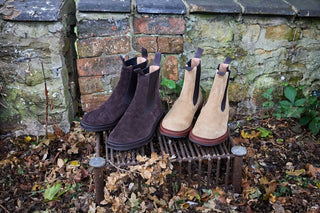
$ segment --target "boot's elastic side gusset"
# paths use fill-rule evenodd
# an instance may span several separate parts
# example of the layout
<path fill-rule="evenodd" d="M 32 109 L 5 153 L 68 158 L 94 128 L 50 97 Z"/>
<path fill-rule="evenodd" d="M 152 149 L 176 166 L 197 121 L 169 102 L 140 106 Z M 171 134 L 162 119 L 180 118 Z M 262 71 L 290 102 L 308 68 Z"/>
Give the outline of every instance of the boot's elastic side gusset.
<path fill-rule="evenodd" d="M 201 108 L 203 101 L 202 95 L 200 89 L 201 63 L 201 57 L 204 49 L 198 48 L 196 52 L 195 57 L 188 61 L 185 68 L 185 73 L 183 86 L 179 98 L 175 102 L 172 107 L 162 121 L 161 121 L 159 130 L 161 134 L 166 136 L 175 138 L 179 138 L 187 136 L 192 127 L 193 123 L 193 119 L 196 112 Z"/>
<path fill-rule="evenodd" d="M 119 81 L 110 97 L 101 106 L 94 110 L 89 112 L 83 116 L 83 118 L 80 123 L 81 127 L 88 131 L 94 131 L 94 132 L 110 130 L 110 129 L 114 128 L 129 105 L 134 95 L 136 87 L 137 81 L 137 74 L 132 69 L 142 69 L 146 67 L 148 63 L 147 59 L 148 55 L 147 50 L 142 46 L 142 56 L 133 58 L 126 60 L 121 56 L 122 66 Z"/>

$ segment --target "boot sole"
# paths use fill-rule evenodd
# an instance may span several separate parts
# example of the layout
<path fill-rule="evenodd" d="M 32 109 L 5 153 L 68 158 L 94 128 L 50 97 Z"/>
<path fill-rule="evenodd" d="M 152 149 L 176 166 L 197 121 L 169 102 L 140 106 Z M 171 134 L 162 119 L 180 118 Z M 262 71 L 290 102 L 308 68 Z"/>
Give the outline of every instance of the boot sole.
<path fill-rule="evenodd" d="M 97 132 L 106 131 L 114 128 L 118 122 L 120 120 L 118 120 L 114 122 L 109 124 L 96 126 L 91 125 L 81 122 L 80 121 L 80 126 L 84 129 L 88 131 Z"/>
<path fill-rule="evenodd" d="M 190 127 L 185 130 L 181 131 L 177 131 L 169 130 L 165 128 L 162 125 L 162 121 L 160 124 L 159 130 L 160 134 L 161 134 L 168 137 L 175 138 L 183 138 L 187 136 L 191 130 L 193 126 L 191 123 Z"/>
<path fill-rule="evenodd" d="M 196 136 L 191 131 L 189 135 L 189 140 L 194 143 L 196 143 L 200 145 L 207 146 L 215 146 L 220 144 L 224 142 L 228 137 L 228 129 L 225 134 L 217 138 L 213 139 L 208 139 Z"/>
<path fill-rule="evenodd" d="M 132 142 L 124 145 L 120 145 L 119 143 L 115 143 L 107 139 L 107 147 L 114 150 L 121 151 L 127 151 L 133 149 L 139 148 L 142 146 L 147 144 L 152 141 L 154 134 L 155 131 L 160 121 L 164 115 L 164 113 L 162 113 L 157 119 L 154 126 L 153 127 L 150 135 L 143 139 L 141 139 L 137 141 Z"/>

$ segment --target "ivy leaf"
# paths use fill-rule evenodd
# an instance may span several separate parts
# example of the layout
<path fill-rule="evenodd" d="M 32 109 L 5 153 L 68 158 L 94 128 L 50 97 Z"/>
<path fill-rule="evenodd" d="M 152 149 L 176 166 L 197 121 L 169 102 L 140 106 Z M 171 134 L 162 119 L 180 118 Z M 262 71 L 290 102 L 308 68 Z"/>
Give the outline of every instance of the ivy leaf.
<path fill-rule="evenodd" d="M 294 103 L 295 98 L 297 93 L 296 89 L 295 89 L 291 86 L 287 86 L 285 89 L 284 93 L 286 98 L 292 103 Z"/>

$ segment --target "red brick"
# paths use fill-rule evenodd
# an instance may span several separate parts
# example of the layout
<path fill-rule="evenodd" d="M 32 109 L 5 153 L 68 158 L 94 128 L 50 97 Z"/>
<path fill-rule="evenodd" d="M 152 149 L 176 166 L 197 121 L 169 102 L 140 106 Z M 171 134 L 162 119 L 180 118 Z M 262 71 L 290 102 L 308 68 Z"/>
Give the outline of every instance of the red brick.
<path fill-rule="evenodd" d="M 176 56 L 166 56 L 166 57 L 161 69 L 163 77 L 176 81 L 178 80 L 178 61 Z"/>
<path fill-rule="evenodd" d="M 87 39 L 79 40 L 77 43 L 77 47 L 78 53 L 80 58 L 91 57 L 95 57 L 100 56 L 103 52 L 103 43 L 101 39 L 99 38 L 91 38 Z"/>
<path fill-rule="evenodd" d="M 158 52 L 156 51 L 163 53 L 182 53 L 183 51 L 183 38 L 181 37 L 170 37 L 150 36 L 143 36 L 139 37 L 134 37 L 133 42 L 133 46 L 135 50 L 140 51 L 142 46 L 146 48 L 149 52 Z"/>
<path fill-rule="evenodd" d="M 81 100 L 82 110 L 86 112 L 89 112 L 97 108 L 103 104 L 109 97 L 108 95 L 99 93 L 97 94 L 93 94 L 81 95 Z"/>
<path fill-rule="evenodd" d="M 109 55 L 112 54 L 128 53 L 130 50 L 130 40 L 128 36 L 124 36 L 120 37 L 110 37 L 104 38 L 105 53 Z"/>
<path fill-rule="evenodd" d="M 105 91 L 103 90 L 103 86 L 101 80 L 102 76 L 95 76 L 93 77 L 81 77 L 78 79 L 79 83 L 79 86 L 81 94 L 88 94 L 93 93 Z"/>
<path fill-rule="evenodd" d="M 119 56 L 109 56 L 107 57 L 86 58 L 76 60 L 78 61 L 77 62 L 77 67 L 78 73 L 80 77 L 89 76 L 99 76 L 107 74 L 114 74 L 120 71 L 122 64 L 121 60 Z"/>
<path fill-rule="evenodd" d="M 158 45 L 158 51 L 162 53 L 182 53 L 183 51 L 183 38 L 181 37 L 159 37 L 157 41 Z"/>
<path fill-rule="evenodd" d="M 157 50 L 157 37 L 147 36 L 144 36 L 140 37 L 134 37 L 133 42 L 133 48 L 138 51 L 141 51 L 141 47 L 145 47 L 148 51 L 149 52 L 156 52 Z"/>
<path fill-rule="evenodd" d="M 171 17 L 149 16 L 145 16 L 143 17 L 136 17 L 134 20 L 134 33 L 137 34 L 141 33 L 142 34 L 164 34 L 168 35 L 179 34 L 184 34 L 185 28 L 185 21 L 183 18 L 179 17 Z"/>

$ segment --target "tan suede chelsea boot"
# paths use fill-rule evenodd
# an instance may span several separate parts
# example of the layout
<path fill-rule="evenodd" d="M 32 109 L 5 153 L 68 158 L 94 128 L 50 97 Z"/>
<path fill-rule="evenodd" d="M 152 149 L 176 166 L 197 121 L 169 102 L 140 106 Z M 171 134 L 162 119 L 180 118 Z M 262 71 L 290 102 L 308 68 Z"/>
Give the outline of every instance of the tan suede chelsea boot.
<path fill-rule="evenodd" d="M 204 49 L 198 48 L 194 58 L 188 61 L 187 66 L 185 68 L 185 72 L 183 86 L 179 98 L 175 102 L 160 124 L 160 133 L 164 135 L 169 137 L 178 138 L 187 136 L 193 125 L 193 119 L 195 114 L 201 107 L 203 102 L 203 98 L 200 89 L 201 62 L 201 56 Z"/>
<path fill-rule="evenodd" d="M 227 57 L 224 63 L 220 63 L 215 73 L 215 77 L 213 83 L 208 99 L 206 103 L 201 110 L 200 114 L 193 128 L 190 132 L 189 137 L 190 141 L 194 142 L 201 145 L 208 146 L 212 146 L 217 145 L 223 142 L 228 136 L 228 127 L 229 111 L 228 88 L 229 76 L 230 74 L 229 65 L 232 59 Z"/>

